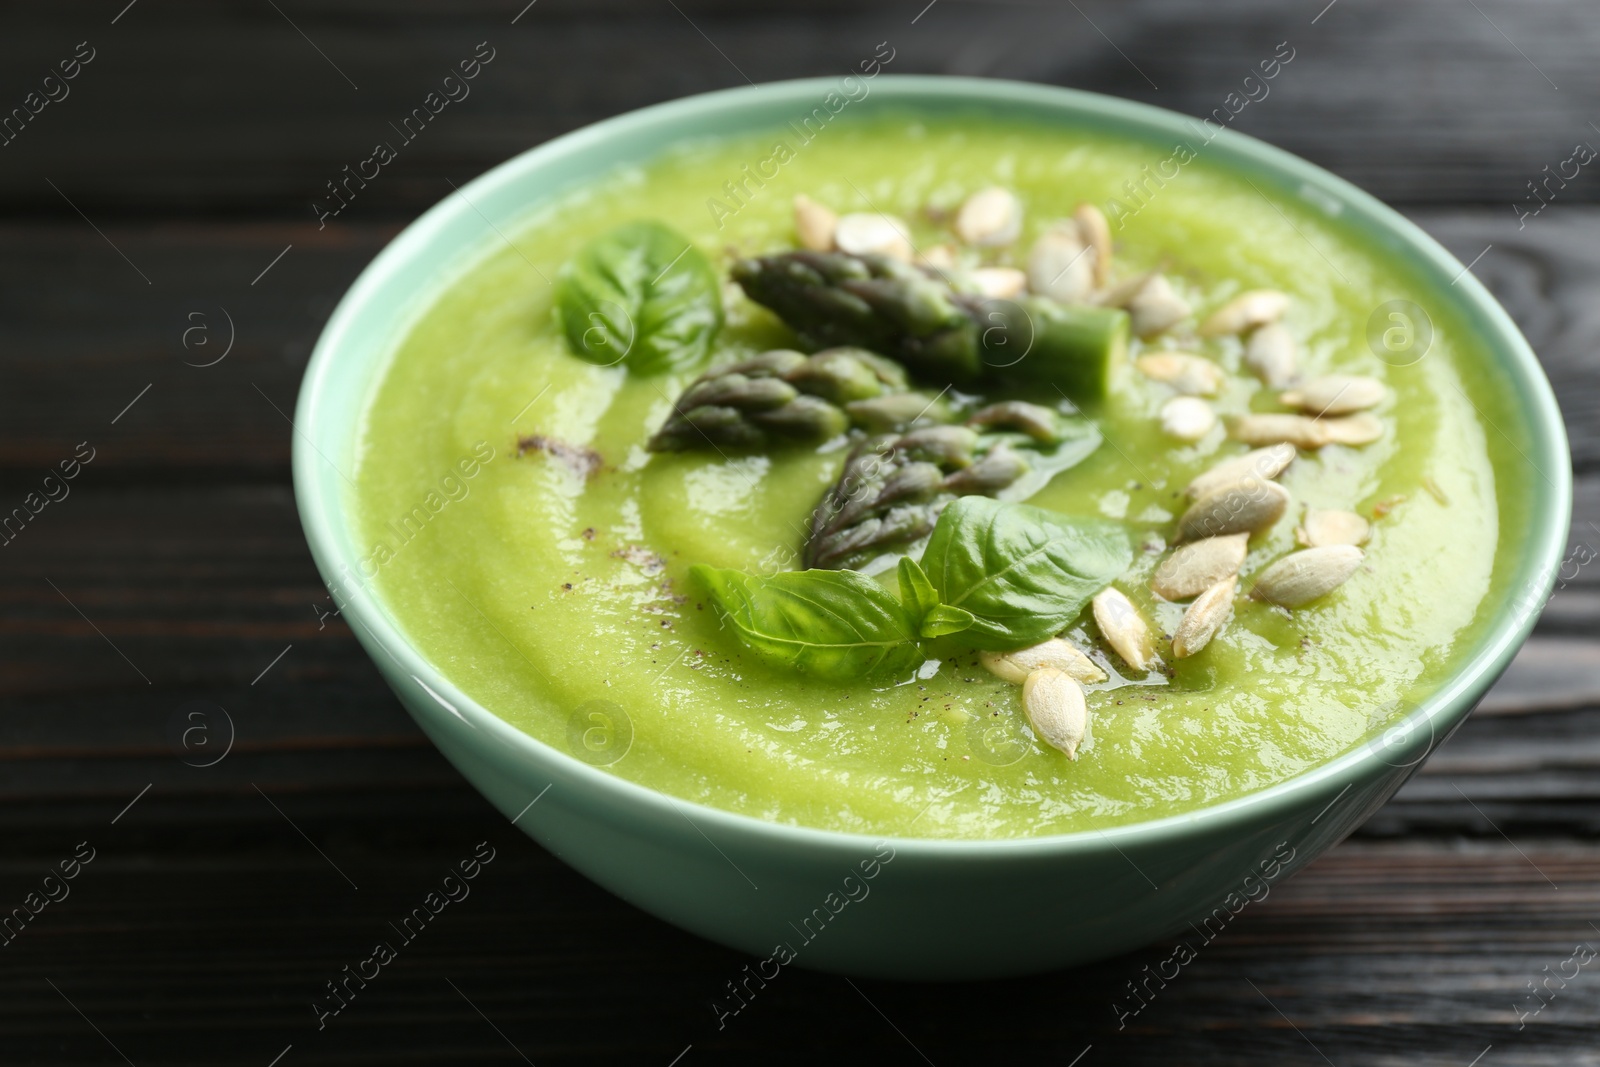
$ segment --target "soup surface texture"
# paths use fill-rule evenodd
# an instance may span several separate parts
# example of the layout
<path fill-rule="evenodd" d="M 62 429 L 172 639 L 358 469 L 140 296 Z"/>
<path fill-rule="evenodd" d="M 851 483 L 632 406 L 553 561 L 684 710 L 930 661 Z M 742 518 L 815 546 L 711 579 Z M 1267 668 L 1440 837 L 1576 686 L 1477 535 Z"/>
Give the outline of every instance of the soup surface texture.
<path fill-rule="evenodd" d="M 365 577 L 421 651 L 472 698 L 534 737 L 660 792 L 772 821 L 838 830 L 943 838 L 1019 837 L 1101 828 L 1182 813 L 1273 785 L 1374 737 L 1438 683 L 1479 637 L 1501 541 L 1501 505 L 1489 449 L 1501 447 L 1478 413 L 1500 411 L 1475 342 L 1441 312 L 1422 325 L 1379 317 L 1379 326 L 1430 333 L 1424 358 L 1369 343 L 1369 319 L 1391 300 L 1420 300 L 1417 281 L 1326 213 L 1211 164 L 1203 146 L 1165 183 L 1142 178 L 1173 151 L 1076 129 L 864 111 L 802 141 L 791 128 L 698 143 L 560 196 L 502 234 L 486 227 L 480 256 L 443 280 L 435 300 L 403 328 L 365 414 L 354 482 Z M 759 454 L 651 453 L 643 446 L 695 372 L 644 377 L 574 358 L 555 319 L 553 279 L 584 243 L 630 219 L 657 219 L 690 238 L 724 277 L 733 258 L 794 248 L 793 197 L 802 193 L 839 211 L 881 211 L 909 219 L 919 249 L 952 239 L 935 212 L 990 184 L 1014 190 L 1027 209 L 1014 263 L 1047 225 L 1087 200 L 1113 220 L 1118 277 L 1160 265 L 1201 317 L 1244 288 L 1282 289 L 1305 374 L 1369 374 L 1388 385 L 1380 441 L 1302 453 L 1279 480 L 1295 501 L 1278 524 L 1252 540 L 1239 585 L 1296 547 L 1294 528 L 1304 505 L 1354 510 L 1373 522 L 1361 569 L 1332 593 L 1292 612 L 1240 596 L 1232 619 L 1201 653 L 1178 660 L 1158 641 L 1166 669 L 1136 676 L 1101 643 L 1088 613 L 1066 632 L 1111 673 L 1087 692 L 1093 739 L 1074 761 L 1032 737 L 1020 712 L 1020 689 L 984 671 L 973 654 L 927 664 L 913 677 L 830 684 L 767 665 L 738 644 L 688 572 L 695 562 L 765 573 L 794 567 L 812 507 L 836 477 L 845 453 L 838 445 Z M 1185 609 L 1148 591 L 1191 477 L 1246 449 L 1219 426 L 1192 444 L 1164 435 L 1157 412 L 1173 392 L 1128 370 L 1104 403 L 1087 409 L 1106 440 L 1028 501 L 1040 508 L 1124 522 L 1135 549 L 1133 566 L 1116 584 L 1169 636 Z M 796 343 L 786 327 L 731 286 L 710 365 Z M 1284 409 L 1241 366 L 1238 338 L 1195 338 L 1193 318 L 1173 335 L 1231 372 L 1213 406 L 1220 415 Z M 1061 396 L 1026 397 L 1068 411 Z"/>

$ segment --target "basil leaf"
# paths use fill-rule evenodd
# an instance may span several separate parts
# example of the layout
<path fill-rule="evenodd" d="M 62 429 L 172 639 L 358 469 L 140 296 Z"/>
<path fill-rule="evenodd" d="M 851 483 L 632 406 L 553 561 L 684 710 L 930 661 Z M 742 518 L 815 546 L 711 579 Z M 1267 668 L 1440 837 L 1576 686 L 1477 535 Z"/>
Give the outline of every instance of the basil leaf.
<path fill-rule="evenodd" d="M 1130 566 L 1132 551 L 1125 531 L 1107 522 L 1071 518 L 1039 508 L 970 495 L 950 503 L 940 515 L 922 558 L 922 565 L 944 605 L 964 609 L 974 615 L 974 624 L 962 632 L 961 642 L 973 648 L 1000 651 L 1031 645 L 1059 633 L 1073 621 L 1090 599 Z"/>
<path fill-rule="evenodd" d="M 898 566 L 898 576 L 902 603 L 915 619 L 920 619 L 940 605 L 937 592 L 918 562 L 910 557 L 902 557 Z"/>
<path fill-rule="evenodd" d="M 661 223 L 636 220 L 591 241 L 563 266 L 557 284 L 556 308 L 570 350 L 580 358 L 604 366 L 625 364 L 631 372 L 646 375 L 697 368 L 707 358 L 712 338 L 723 322 L 720 282 L 711 264 L 686 238 Z"/>
<path fill-rule="evenodd" d="M 769 661 L 823 679 L 841 681 L 857 679 L 875 671 L 903 671 L 915 668 L 925 658 L 915 643 L 916 631 L 913 620 L 892 594 L 870 578 L 856 571 L 809 570 L 762 576 L 696 564 L 690 572 L 706 589 L 724 618 L 747 647 Z"/>
<path fill-rule="evenodd" d="M 932 639 L 966 631 L 975 625 L 976 617 L 970 612 L 964 609 L 940 604 L 924 615 L 919 625 L 919 636 L 926 639 Z"/>
<path fill-rule="evenodd" d="M 952 608 L 941 604 L 936 590 L 918 562 L 908 557 L 901 557 L 898 572 L 902 604 L 917 623 L 918 637 L 931 639 L 959 632 L 970 627 L 975 620 L 971 613 L 959 608 Z"/>

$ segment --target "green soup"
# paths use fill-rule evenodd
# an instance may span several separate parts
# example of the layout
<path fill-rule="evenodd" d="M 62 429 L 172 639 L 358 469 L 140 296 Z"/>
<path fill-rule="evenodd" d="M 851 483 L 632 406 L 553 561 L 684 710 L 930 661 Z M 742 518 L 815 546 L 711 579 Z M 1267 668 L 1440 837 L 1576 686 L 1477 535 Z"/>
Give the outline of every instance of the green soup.
<path fill-rule="evenodd" d="M 476 701 L 537 738 L 663 793 L 778 822 L 882 834 L 975 838 L 1061 833 L 1169 816 L 1270 786 L 1371 738 L 1447 675 L 1480 633 L 1499 547 L 1501 504 L 1481 410 L 1499 413 L 1485 360 L 1455 323 L 1435 316 L 1425 358 L 1381 359 L 1368 341 L 1368 319 L 1386 302 L 1417 297 L 1417 282 L 1329 218 L 1210 165 L 1203 150 L 1165 184 L 1141 177 L 1171 152 L 1082 131 L 882 115 L 836 122 L 803 144 L 791 130 L 697 144 L 564 196 L 503 235 L 486 228 L 482 253 L 406 329 L 367 408 L 355 485 L 365 573 L 421 651 Z M 653 454 L 643 447 L 693 373 L 642 378 L 574 358 L 554 318 L 552 279 L 583 243 L 628 219 L 656 218 L 689 236 L 725 276 L 731 257 L 793 248 L 792 198 L 801 192 L 843 211 L 887 211 L 912 221 L 918 247 L 951 239 L 924 211 L 995 183 L 1014 190 L 1028 208 L 1016 259 L 1043 228 L 1082 200 L 1103 206 L 1114 222 L 1119 276 L 1160 264 L 1202 316 L 1241 288 L 1274 287 L 1294 297 L 1285 321 L 1302 343 L 1303 372 L 1374 375 L 1390 388 L 1380 413 L 1390 431 L 1373 445 L 1304 451 L 1279 480 L 1295 497 L 1290 513 L 1252 541 L 1240 584 L 1295 547 L 1294 527 L 1303 504 L 1378 514 L 1362 568 L 1336 591 L 1292 612 L 1240 598 L 1233 618 L 1204 650 L 1161 671 L 1135 677 L 1099 643 L 1087 616 L 1067 632 L 1111 671 L 1110 681 L 1087 688 L 1093 739 L 1075 762 L 1033 739 L 1021 717 L 1019 692 L 965 656 L 926 665 L 915 677 L 838 685 L 770 667 L 739 646 L 687 573 L 694 562 L 757 571 L 792 567 L 811 509 L 839 472 L 843 450 L 805 447 L 765 455 Z M 1066 514 L 1123 520 L 1138 551 L 1118 585 L 1169 635 L 1185 607 L 1158 601 L 1148 590 L 1192 476 L 1246 449 L 1218 428 L 1193 445 L 1163 436 L 1156 413 L 1171 391 L 1128 372 L 1093 414 L 1106 442 L 1028 501 Z M 731 287 L 713 364 L 795 343 L 786 328 Z M 1277 410 L 1273 394 L 1239 372 L 1239 340 L 1207 339 L 1197 348 L 1234 374 L 1213 406 L 1222 414 Z"/>

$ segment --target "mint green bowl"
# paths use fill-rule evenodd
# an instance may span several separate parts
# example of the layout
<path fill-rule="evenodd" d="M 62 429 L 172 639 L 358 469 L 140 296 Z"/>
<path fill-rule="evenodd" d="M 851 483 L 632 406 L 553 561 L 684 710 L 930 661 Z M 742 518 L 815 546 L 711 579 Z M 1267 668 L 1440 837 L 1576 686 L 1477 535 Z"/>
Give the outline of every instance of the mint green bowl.
<path fill-rule="evenodd" d="M 1388 734 L 1279 785 L 1187 814 L 1095 832 L 999 841 L 891 840 L 775 824 L 670 798 L 597 769 L 509 725 L 472 700 L 410 643 L 402 625 L 359 577 L 346 472 L 354 468 L 360 413 L 405 320 L 436 293 L 457 264 L 538 203 L 623 164 L 642 162 L 684 139 L 773 128 L 808 110 L 834 86 L 819 78 L 695 96 L 621 116 L 559 138 L 498 166 L 423 214 L 370 264 L 336 308 L 313 353 L 298 402 L 293 467 L 297 501 L 313 557 L 357 636 L 417 723 L 470 782 L 530 836 L 600 885 L 667 921 L 762 959 L 784 944 L 802 966 L 869 976 L 940 979 L 1011 975 L 1064 966 L 1124 952 L 1241 905 L 1261 878 L 1298 869 L 1360 826 L 1470 713 L 1526 638 L 1559 568 L 1571 507 L 1570 459 L 1559 411 L 1534 355 L 1505 312 L 1458 261 L 1397 213 L 1327 172 L 1248 137 L 1223 131 L 1207 148 L 1208 158 L 1248 176 L 1262 189 L 1334 213 L 1436 284 L 1434 298 L 1482 337 L 1523 425 L 1510 427 L 1525 458 L 1546 475 L 1531 491 L 1514 574 L 1499 574 L 1500 614 L 1454 675 Z M 1193 135 L 1194 123 L 1171 112 L 1092 94 L 1026 84 L 943 77 L 879 77 L 873 84 L 874 103 L 933 114 L 978 111 L 1097 129 L 1164 148 Z"/>

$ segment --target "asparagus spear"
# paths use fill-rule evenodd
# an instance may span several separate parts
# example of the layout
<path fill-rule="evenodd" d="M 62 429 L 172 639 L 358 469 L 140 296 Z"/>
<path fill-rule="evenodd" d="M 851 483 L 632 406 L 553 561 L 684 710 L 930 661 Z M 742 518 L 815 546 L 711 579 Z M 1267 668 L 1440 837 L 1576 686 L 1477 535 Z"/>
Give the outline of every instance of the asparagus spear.
<path fill-rule="evenodd" d="M 905 372 L 897 363 L 861 349 L 838 347 L 807 356 L 790 350 L 774 350 L 700 375 L 677 400 L 672 413 L 647 445 L 653 451 L 677 451 L 713 447 L 765 447 L 783 441 L 823 441 L 842 433 L 853 423 L 876 431 L 907 428 L 916 421 L 938 420 L 945 409 L 925 395 L 907 389 Z"/>
<path fill-rule="evenodd" d="M 1049 409 L 1019 400 L 990 405 L 967 418 L 966 424 L 925 427 L 900 435 L 879 435 L 862 442 L 848 457 L 839 478 L 813 513 L 803 561 L 806 568 L 862 569 L 887 553 L 903 552 L 930 533 L 941 509 L 958 495 L 980 495 L 1025 498 L 1056 474 L 1079 461 L 1098 445 L 1098 435 L 1087 421 L 1068 419 Z"/>
<path fill-rule="evenodd" d="M 1076 401 L 1091 402 L 1104 397 L 1112 372 L 1125 356 L 1128 331 L 1127 313 L 1113 308 L 1066 306 L 1039 296 L 1000 301 L 963 293 L 912 266 L 881 256 L 799 251 L 736 261 L 731 274 L 751 299 L 769 308 L 811 345 L 857 345 L 899 359 L 916 378 L 934 384 L 967 384 L 981 379 L 1055 384 Z"/>

